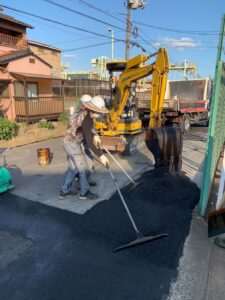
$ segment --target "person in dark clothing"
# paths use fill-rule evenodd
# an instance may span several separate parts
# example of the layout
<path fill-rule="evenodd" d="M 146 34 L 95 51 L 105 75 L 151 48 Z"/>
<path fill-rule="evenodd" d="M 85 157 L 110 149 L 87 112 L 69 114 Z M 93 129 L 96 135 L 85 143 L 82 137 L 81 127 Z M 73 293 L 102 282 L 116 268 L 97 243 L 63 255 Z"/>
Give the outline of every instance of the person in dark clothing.
<path fill-rule="evenodd" d="M 74 113 L 71 117 L 69 125 L 63 140 L 64 144 L 64 148 L 67 154 L 67 158 L 69 165 L 65 175 L 64 181 L 59 194 L 58 197 L 61 200 L 66 198 L 70 196 L 74 196 L 76 194 L 71 191 L 72 185 L 75 180 L 77 174 L 79 175 L 80 185 L 80 193 L 79 198 L 83 200 L 93 199 L 97 199 L 98 195 L 91 192 L 87 174 L 88 174 L 89 169 L 86 156 L 84 149 L 84 145 L 94 153 L 99 158 L 101 162 L 105 167 L 109 167 L 109 162 L 107 158 L 98 147 L 101 143 L 100 138 L 96 135 L 94 135 L 92 130 L 93 118 L 96 113 L 109 113 L 105 106 L 104 100 L 98 96 L 92 98 L 88 95 L 83 95 L 81 98 L 82 106 L 80 111 Z"/>

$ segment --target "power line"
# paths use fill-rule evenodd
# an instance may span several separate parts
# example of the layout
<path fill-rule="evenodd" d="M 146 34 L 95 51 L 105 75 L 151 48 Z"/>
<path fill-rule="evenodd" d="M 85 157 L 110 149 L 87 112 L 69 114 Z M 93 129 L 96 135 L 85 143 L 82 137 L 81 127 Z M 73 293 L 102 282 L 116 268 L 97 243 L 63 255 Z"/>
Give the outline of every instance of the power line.
<path fill-rule="evenodd" d="M 92 36 L 87 36 L 89 37 L 85 37 L 77 39 L 71 40 L 61 41 L 53 43 L 51 43 L 52 45 L 63 44 L 74 42 L 77 42 L 78 41 L 91 39 L 94 37 Z"/>
<path fill-rule="evenodd" d="M 70 38 L 70 40 L 55 42 L 56 43 L 51 43 L 51 45 L 66 44 L 66 43 L 77 42 L 83 40 L 88 40 L 93 39 L 93 35 L 89 36 L 83 37 L 77 39 L 71 40 Z M 120 32 L 118 31 L 113 31 L 116 32 Z M 98 37 L 97 37 L 95 38 L 100 38 Z"/>
<path fill-rule="evenodd" d="M 66 27 L 74 29 L 80 31 L 92 34 L 98 36 L 103 37 L 109 39 L 111 39 L 112 38 L 106 35 L 95 32 L 79 27 L 71 25 L 66 24 L 55 20 L 44 17 L 28 12 L 27 12 L 14 8 L 4 5 L 0 5 L 3 7 L 10 10 L 25 14 L 26 15 L 32 16 L 37 18 L 40 19 L 56 24 Z M 144 49 L 140 44 L 133 41 L 130 41 L 131 45 L 138 47 L 140 47 L 143 49 Z M 126 42 L 126 41 L 122 39 L 114 38 L 115 41 Z"/>
<path fill-rule="evenodd" d="M 90 45 L 79 47 L 71 49 L 62 50 L 62 52 L 76 51 L 78 50 L 90 48 L 99 46 L 109 44 L 112 42 L 104 42 L 102 43 L 92 44 Z M 117 41 L 115 42 L 119 42 L 121 41 Z"/>
<path fill-rule="evenodd" d="M 51 4 L 66 10 L 72 12 L 77 13 L 75 14 L 81 15 L 85 17 L 89 18 L 93 20 L 107 25 L 121 30 L 129 33 L 132 31 L 129 29 L 127 30 L 117 26 L 111 24 L 100 20 L 100 19 L 94 17 L 88 16 L 90 15 L 85 14 L 73 9 L 63 5 L 55 2 L 56 1 L 50 0 L 41 0 L 43 1 Z M 134 42 L 132 43 L 131 41 L 131 45 L 138 47 L 142 49 L 142 51 L 146 52 L 146 49 L 138 43 Z M 99 10 L 98 8 L 93 6 L 94 5 L 88 5 L 95 9 Z M 105 13 L 106 12 L 100 9 L 101 12 Z M 86 4 L 88 3 L 84 1 Z"/>
<path fill-rule="evenodd" d="M 159 50 L 159 47 L 156 47 L 151 44 L 142 37 L 139 35 L 140 38 L 149 45 L 155 50 Z M 169 60 L 173 62 L 174 63 L 178 63 L 173 59 L 175 58 L 170 57 L 172 56 L 170 54 Z"/>
<path fill-rule="evenodd" d="M 221 34 L 217 31 L 200 31 L 184 30 L 174 29 L 162 27 L 152 25 L 143 23 L 141 22 L 136 21 L 137 24 L 147 27 L 153 28 L 158 30 L 174 32 L 179 33 L 191 34 L 202 35 L 218 35 Z"/>
<path fill-rule="evenodd" d="M 93 35 L 89 36 L 83 36 L 80 38 L 74 40 L 58 41 L 60 42 L 51 43 L 51 45 L 54 45 L 68 43 L 75 42 L 83 40 L 92 39 L 93 37 Z M 53 28 L 53 29 L 61 31 L 75 35 L 74 34 L 74 32 L 70 31 L 64 30 L 60 28 L 49 25 L 48 26 L 48 27 Z M 35 22 L 44 26 L 46 26 L 46 24 L 42 22 L 35 20 L 34 19 L 27 16 L 25 17 L 28 19 L 33 21 L 31 22 Z M 20 16 L 21 14 L 22 13 L 18 13 L 14 12 L 15 15 Z M 121 30 L 114 30 L 114 33 L 121 32 Z M 96 38 L 98 38 L 97 36 Z"/>
<path fill-rule="evenodd" d="M 125 19 L 122 19 L 115 16 L 104 10 L 102 10 L 102 9 L 95 6 L 83 0 L 79 0 L 78 3 L 80 3 L 80 2 L 89 7 L 99 12 L 103 12 L 102 13 L 111 17 L 125 24 L 126 23 Z M 69 0 L 73 2 L 75 1 L 71 0 Z"/>
<path fill-rule="evenodd" d="M 93 37 L 93 35 L 87 37 L 83 37 L 78 39 L 63 41 L 52 43 L 51 42 L 52 47 L 53 45 L 64 44 L 73 42 L 77 42 L 78 41 L 92 39 Z M 74 34 L 74 32 L 67 31 L 60 28 L 59 28 L 52 26 L 49 25 L 49 27 L 54 28 L 54 29 L 69 33 Z M 28 19 L 43 25 L 45 25 L 45 23 L 40 22 L 36 20 L 34 20 L 31 18 L 27 17 Z M 49 54 L 49 52 L 47 53 L 39 53 L 38 56 L 47 55 Z M 96 47 L 98 44 L 99 46 L 104 44 L 103 43 L 97 44 L 96 43 Z M 15 13 L 16 15 L 20 15 L 22 13 Z M 71 51 L 69 50 L 63 50 L 62 48 L 62 52 L 65 51 Z M 110 42 L 106 42 L 108 43 L 104 43 L 107 44 L 112 43 Z M 115 32 L 119 32 L 119 30 L 117 31 L 113 31 Z M 74 50 L 77 50 L 76 47 Z M 72 51 L 74 49 L 70 50 Z M 98 38 L 100 37 L 95 37 Z M 118 42 L 117 40 L 116 42 Z M 87 47 L 89 47 L 88 45 Z M 85 49 L 85 46 L 84 47 Z"/>
<path fill-rule="evenodd" d="M 75 48 L 62 50 L 61 52 L 68 52 L 80 50 L 91 48 L 100 46 L 108 44 L 111 44 L 111 42 L 104 42 L 100 43 L 92 44 L 88 45 Z M 38 56 L 42 56 L 49 55 L 49 52 L 45 52 L 47 53 L 38 53 Z M 117 41 L 115 42 L 119 42 L 121 41 Z"/>
<path fill-rule="evenodd" d="M 28 12 L 27 12 L 14 8 L 4 5 L 0 5 L 3 7 L 10 10 L 22 13 L 26 15 L 30 15 L 30 16 L 50 22 L 56 24 L 66 27 L 74 29 L 80 31 L 92 34 L 98 36 L 103 37 L 109 39 L 111 39 L 112 38 L 106 35 L 95 32 L 79 27 L 78 27 L 71 25 L 67 24 L 51 19 L 44 17 Z M 125 42 L 126 41 L 121 39 L 115 38 L 115 40 L 123 42 Z M 134 42 L 133 42 L 134 44 L 136 43 Z"/>
<path fill-rule="evenodd" d="M 43 1 L 51 4 L 55 6 L 59 7 L 63 9 L 74 13 L 85 17 L 91 19 L 95 21 L 106 25 L 109 26 L 125 31 L 127 30 L 123 28 L 117 26 L 101 20 L 97 18 L 91 16 L 78 11 L 63 5 L 55 2 L 56 1 L 48 0 L 41 0 Z"/>
<path fill-rule="evenodd" d="M 74 34 L 74 32 L 70 31 L 60 28 L 53 26 L 52 26 L 48 24 L 48 27 L 53 29 L 56 30 L 64 32 L 71 34 L 75 35 Z M 39 20 L 34 20 L 35 19 L 27 16 L 25 18 L 29 20 L 33 20 L 32 21 L 33 22 L 40 24 L 44 26 L 46 26 L 46 23 L 38 21 Z M 14 12 L 15 15 L 20 16 L 21 16 L 21 13 Z M 82 36 L 84 36 L 83 34 Z M 92 36 L 93 38 L 93 35 Z"/>

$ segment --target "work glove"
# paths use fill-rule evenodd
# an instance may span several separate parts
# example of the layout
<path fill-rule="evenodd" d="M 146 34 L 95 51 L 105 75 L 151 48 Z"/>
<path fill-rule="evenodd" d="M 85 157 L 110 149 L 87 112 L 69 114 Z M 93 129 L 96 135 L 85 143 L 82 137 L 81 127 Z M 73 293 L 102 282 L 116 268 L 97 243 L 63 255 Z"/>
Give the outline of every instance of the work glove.
<path fill-rule="evenodd" d="M 108 158 L 104 155 L 101 155 L 100 158 L 101 163 L 108 169 L 109 167 L 109 162 Z"/>
<path fill-rule="evenodd" d="M 94 135 L 93 140 L 93 142 L 97 148 L 101 148 L 101 144 L 102 144 L 100 137 L 96 135 Z"/>

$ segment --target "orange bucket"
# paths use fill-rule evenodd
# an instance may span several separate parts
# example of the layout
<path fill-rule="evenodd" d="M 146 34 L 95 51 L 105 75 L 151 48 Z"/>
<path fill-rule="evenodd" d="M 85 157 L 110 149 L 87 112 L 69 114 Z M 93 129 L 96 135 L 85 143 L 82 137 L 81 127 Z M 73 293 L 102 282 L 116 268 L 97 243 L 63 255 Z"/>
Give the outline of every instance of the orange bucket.
<path fill-rule="evenodd" d="M 47 165 L 51 163 L 51 157 L 50 148 L 39 148 L 41 149 L 37 149 L 38 163 L 40 165 Z"/>

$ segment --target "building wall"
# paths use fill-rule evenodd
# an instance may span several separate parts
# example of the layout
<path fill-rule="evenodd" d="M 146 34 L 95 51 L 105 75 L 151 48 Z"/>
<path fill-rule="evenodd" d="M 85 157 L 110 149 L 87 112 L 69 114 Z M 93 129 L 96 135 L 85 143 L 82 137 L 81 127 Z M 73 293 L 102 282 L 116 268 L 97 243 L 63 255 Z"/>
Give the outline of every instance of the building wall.
<path fill-rule="evenodd" d="M 9 72 L 25 73 L 29 74 L 39 74 L 44 75 L 51 76 L 51 67 L 42 62 L 33 56 L 30 56 L 13 61 L 9 63 L 7 68 L 7 72 L 0 72 L 0 79 L 11 79 L 11 83 L 9 85 L 9 98 L 0 99 L 0 104 L 4 110 L 8 110 L 6 112 L 7 118 L 11 120 L 15 120 L 16 116 L 15 111 L 15 106 L 14 81 L 18 81 L 21 79 L 12 76 Z M 38 89 L 39 97 L 52 97 L 52 79 L 37 79 L 33 78 L 27 79 L 26 77 L 26 82 L 34 82 L 38 84 Z M 30 63 L 30 58 L 35 59 L 35 63 Z"/>
<path fill-rule="evenodd" d="M 25 73 L 38 74 L 47 75 L 51 76 L 51 70 L 50 66 L 47 65 L 42 62 L 38 59 L 31 55 L 11 62 L 10 62 L 7 68 L 8 71 L 11 72 L 18 72 Z M 33 64 L 30 60 L 30 59 L 35 61 Z"/>
<path fill-rule="evenodd" d="M 43 47 L 36 45 L 29 44 L 31 51 L 44 60 L 52 66 L 52 75 L 55 76 L 61 77 L 61 52 L 53 49 Z"/>

